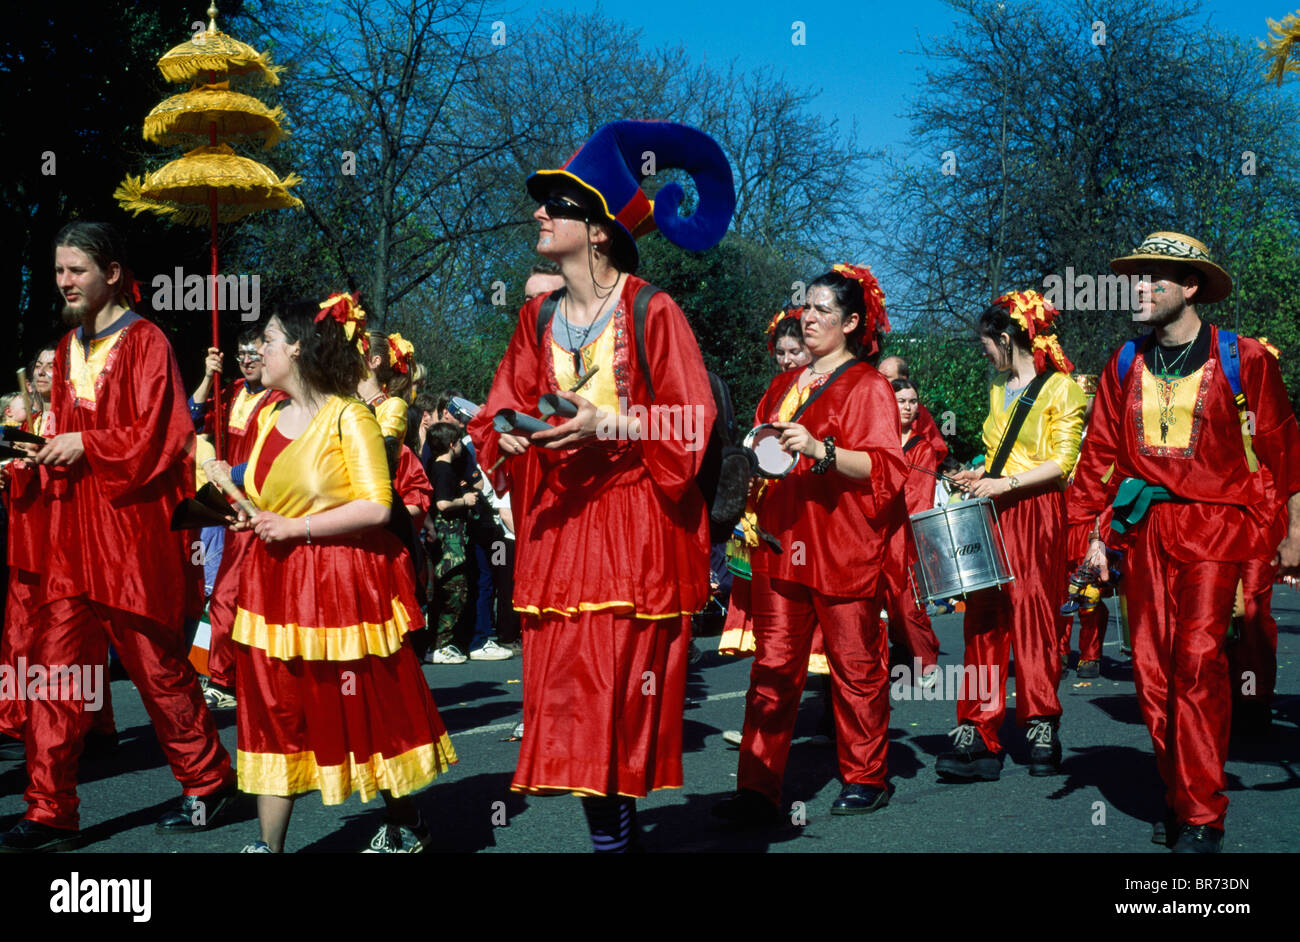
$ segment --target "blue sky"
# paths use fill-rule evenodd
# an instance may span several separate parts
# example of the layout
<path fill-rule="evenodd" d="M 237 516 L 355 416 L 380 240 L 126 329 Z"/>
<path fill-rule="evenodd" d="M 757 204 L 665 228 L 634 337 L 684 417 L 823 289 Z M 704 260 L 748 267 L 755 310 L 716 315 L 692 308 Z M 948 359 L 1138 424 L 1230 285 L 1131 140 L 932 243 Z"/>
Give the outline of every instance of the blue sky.
<path fill-rule="evenodd" d="M 646 45 L 683 45 L 693 58 L 721 65 L 735 58 L 746 69 L 770 65 L 783 70 L 790 83 L 822 89 L 819 105 L 824 114 L 841 116 L 845 125 L 857 118 L 860 144 L 870 149 L 905 145 L 908 125 L 899 115 L 914 92 L 924 38 L 950 32 L 958 14 L 939 0 L 857 0 L 606 0 L 600 5 L 606 14 L 642 29 Z M 1201 13 L 1220 29 L 1249 40 L 1266 38 L 1268 18 L 1279 20 L 1300 5 L 1300 0 L 1213 0 L 1204 4 Z M 797 20 L 806 24 L 806 46 L 792 45 L 792 23 Z M 590 10 L 591 4 L 553 1 L 546 6 Z"/>

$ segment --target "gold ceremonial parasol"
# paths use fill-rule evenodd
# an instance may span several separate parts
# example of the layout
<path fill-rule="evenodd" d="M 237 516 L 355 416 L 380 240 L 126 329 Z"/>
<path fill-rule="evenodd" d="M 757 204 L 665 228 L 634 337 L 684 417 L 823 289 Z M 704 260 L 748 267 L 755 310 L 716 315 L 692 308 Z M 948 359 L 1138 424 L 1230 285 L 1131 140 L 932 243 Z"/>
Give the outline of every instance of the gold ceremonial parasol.
<path fill-rule="evenodd" d="M 258 210 L 302 207 L 302 202 L 288 191 L 302 180 L 294 173 L 282 178 L 267 166 L 238 154 L 219 138 L 262 136 L 265 148 L 272 147 L 285 135 L 279 124 L 284 112 L 229 88 L 230 76 L 242 76 L 276 85 L 281 67 L 272 64 L 266 55 L 216 29 L 216 2 L 208 8 L 209 27 L 163 55 L 157 64 L 164 77 L 171 82 L 193 82 L 195 86 L 160 103 L 144 120 L 144 138 L 159 144 L 192 147 L 185 155 L 142 177 L 128 176 L 113 194 L 122 207 L 136 214 L 149 210 L 182 225 L 209 225 L 212 283 L 212 346 L 219 347 L 217 223 L 232 222 Z M 214 375 L 213 402 L 216 453 L 223 456 L 224 426 L 219 373 Z"/>
<path fill-rule="evenodd" d="M 214 123 L 218 137 L 242 136 L 247 137 L 262 136 L 266 150 L 276 145 L 285 134 L 279 123 L 284 116 L 281 108 L 270 109 L 256 98 L 228 90 L 228 82 L 195 88 L 167 99 L 153 109 L 144 121 L 144 137 L 151 142 L 167 146 L 189 146 L 209 140 Z"/>
<path fill-rule="evenodd" d="M 194 149 L 142 179 L 138 177 L 128 177 L 113 194 L 123 207 L 136 213 L 147 210 L 167 214 L 171 220 L 183 225 L 204 225 L 211 221 L 211 196 L 216 192 L 216 221 L 232 222 L 258 210 L 301 207 L 301 202 L 286 189 L 302 181 L 295 173 L 281 179 L 265 165 L 238 155 L 226 143 Z"/>
<path fill-rule="evenodd" d="M 1266 57 L 1271 61 L 1265 77 L 1281 85 L 1287 72 L 1300 72 L 1300 13 L 1294 13 L 1285 17 L 1280 23 L 1271 19 L 1267 20 L 1270 30 L 1269 43 L 1260 42 L 1260 48 L 1265 50 Z"/>

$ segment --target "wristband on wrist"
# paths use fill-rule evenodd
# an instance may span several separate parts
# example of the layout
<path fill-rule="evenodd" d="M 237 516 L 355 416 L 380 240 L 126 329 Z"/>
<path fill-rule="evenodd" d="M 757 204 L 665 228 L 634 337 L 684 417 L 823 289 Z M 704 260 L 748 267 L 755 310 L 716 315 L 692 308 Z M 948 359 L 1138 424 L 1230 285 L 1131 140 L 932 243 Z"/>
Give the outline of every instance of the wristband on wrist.
<path fill-rule="evenodd" d="M 825 474 L 835 462 L 836 453 L 834 441 L 833 437 L 829 436 L 822 440 L 825 448 L 825 456 L 820 460 L 814 463 L 810 471 L 816 474 Z"/>
<path fill-rule="evenodd" d="M 311 545 L 310 514 L 305 518 L 306 538 L 306 543 Z"/>

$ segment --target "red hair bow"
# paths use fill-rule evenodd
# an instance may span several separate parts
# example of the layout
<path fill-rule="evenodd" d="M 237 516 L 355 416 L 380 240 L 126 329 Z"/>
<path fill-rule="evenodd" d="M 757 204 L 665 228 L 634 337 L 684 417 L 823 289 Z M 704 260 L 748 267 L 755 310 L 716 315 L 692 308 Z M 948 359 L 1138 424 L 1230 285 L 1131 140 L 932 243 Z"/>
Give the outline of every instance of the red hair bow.
<path fill-rule="evenodd" d="M 880 335 L 891 330 L 884 303 L 885 295 L 876 278 L 867 267 L 849 264 L 839 264 L 832 266 L 834 271 L 849 279 L 859 282 L 863 292 L 865 304 L 864 320 L 865 324 L 864 345 L 864 353 L 868 358 L 881 352 Z"/>
<path fill-rule="evenodd" d="M 388 358 L 390 366 L 397 372 L 405 374 L 410 372 L 410 365 L 414 355 L 413 345 L 398 333 L 387 336 L 388 350 Z"/>
<path fill-rule="evenodd" d="M 343 327 L 346 339 L 351 342 L 365 322 L 366 314 L 360 303 L 359 297 L 354 293 L 336 293 L 320 304 L 320 309 L 314 319 L 318 324 L 327 317 L 332 318 Z M 369 347 L 368 338 L 364 331 L 360 331 L 359 345 L 363 353 L 368 353 Z"/>
<path fill-rule="evenodd" d="M 791 318 L 801 321 L 804 310 L 803 306 L 798 307 L 791 305 L 778 311 L 769 322 L 767 329 L 767 344 L 770 355 L 775 353 L 775 333 L 778 326 L 782 321 Z"/>

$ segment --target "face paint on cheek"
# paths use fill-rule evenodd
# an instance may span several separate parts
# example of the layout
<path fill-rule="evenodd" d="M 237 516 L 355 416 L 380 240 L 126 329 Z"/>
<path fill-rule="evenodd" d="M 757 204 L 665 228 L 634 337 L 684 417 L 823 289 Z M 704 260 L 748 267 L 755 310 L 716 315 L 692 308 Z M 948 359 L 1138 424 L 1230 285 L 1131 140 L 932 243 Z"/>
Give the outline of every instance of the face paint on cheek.
<path fill-rule="evenodd" d="M 1153 285 L 1150 291 L 1154 294 L 1161 294 L 1166 293 L 1167 289 L 1162 285 Z"/>

